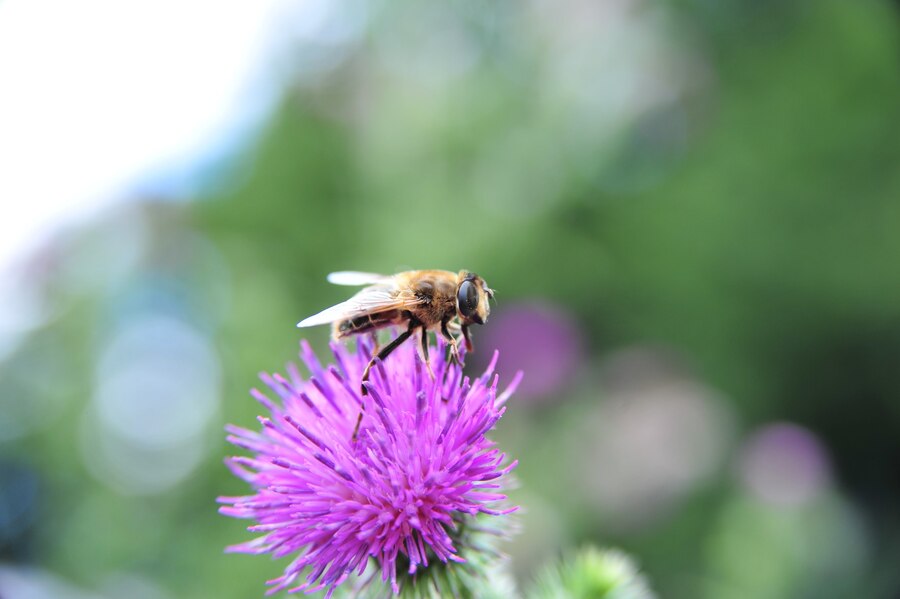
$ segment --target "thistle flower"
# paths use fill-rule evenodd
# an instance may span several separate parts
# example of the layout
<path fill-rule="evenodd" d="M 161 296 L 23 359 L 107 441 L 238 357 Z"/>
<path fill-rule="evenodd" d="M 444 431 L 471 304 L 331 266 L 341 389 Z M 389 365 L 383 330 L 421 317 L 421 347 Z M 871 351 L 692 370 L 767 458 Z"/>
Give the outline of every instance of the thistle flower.
<path fill-rule="evenodd" d="M 281 401 L 276 403 L 255 388 L 250 392 L 271 415 L 260 418 L 261 432 L 228 425 L 228 441 L 255 454 L 251 457 L 232 457 L 225 461 L 234 474 L 251 484 L 253 495 L 219 498 L 221 514 L 257 521 L 247 529 L 263 535 L 249 542 L 229 547 L 228 551 L 294 557 L 279 578 L 268 581 L 270 593 L 287 588 L 289 592 L 326 590 L 327 598 L 354 573 L 360 583 L 371 560 L 380 571 L 380 577 L 396 594 L 430 569 L 443 575 L 455 566 L 463 570 L 474 529 L 482 530 L 484 517 L 505 515 L 517 509 L 504 506 L 503 479 L 515 466 L 485 437 L 502 415 L 505 403 L 522 376 L 520 372 L 504 392 L 497 394 L 496 353 L 486 372 L 475 381 L 463 376 L 461 367 L 444 359 L 444 343 L 431 350 L 432 379 L 411 342 L 399 347 L 385 362 L 376 362 L 364 397 L 359 392 L 359 381 L 372 353 L 367 341 L 361 340 L 355 354 L 338 344 L 331 345 L 336 364 L 324 368 L 304 340 L 299 354 L 311 374 L 305 381 L 294 364 L 287 365 L 288 376 L 261 374 L 261 379 Z M 356 440 L 352 437 L 361 409 L 363 414 Z"/>

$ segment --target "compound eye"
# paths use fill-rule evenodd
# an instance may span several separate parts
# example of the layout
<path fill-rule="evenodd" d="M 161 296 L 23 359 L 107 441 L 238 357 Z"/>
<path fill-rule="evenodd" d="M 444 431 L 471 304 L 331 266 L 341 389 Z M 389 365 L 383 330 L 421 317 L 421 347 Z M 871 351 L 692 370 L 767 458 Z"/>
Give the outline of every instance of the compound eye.
<path fill-rule="evenodd" d="M 476 312 L 478 304 L 478 292 L 475 284 L 471 280 L 466 280 L 461 283 L 458 291 L 457 298 L 458 308 L 460 313 L 464 318 L 472 320 L 476 317 Z"/>

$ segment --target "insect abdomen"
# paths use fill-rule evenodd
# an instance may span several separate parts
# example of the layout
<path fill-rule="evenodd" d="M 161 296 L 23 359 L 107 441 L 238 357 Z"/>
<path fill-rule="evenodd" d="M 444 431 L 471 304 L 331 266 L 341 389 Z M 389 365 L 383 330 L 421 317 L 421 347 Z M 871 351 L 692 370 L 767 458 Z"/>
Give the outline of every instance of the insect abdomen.
<path fill-rule="evenodd" d="M 391 310 L 389 311 L 363 315 L 335 323 L 334 330 L 334 338 L 341 338 L 383 328 L 397 322 L 400 315 L 400 310 Z"/>

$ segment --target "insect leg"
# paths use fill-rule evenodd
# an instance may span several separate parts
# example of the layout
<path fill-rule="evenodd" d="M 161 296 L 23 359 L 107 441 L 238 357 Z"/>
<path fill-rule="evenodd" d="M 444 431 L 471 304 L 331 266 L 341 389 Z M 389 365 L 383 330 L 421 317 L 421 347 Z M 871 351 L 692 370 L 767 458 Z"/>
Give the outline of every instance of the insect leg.
<path fill-rule="evenodd" d="M 388 355 L 392 352 L 411 336 L 415 329 L 422 324 L 416 319 L 411 320 L 408 328 L 389 344 L 380 350 L 377 355 L 372 357 L 364 370 L 361 382 L 361 393 L 365 397 L 368 393 L 364 383 L 368 381 L 371 369 L 377 359 L 384 361 Z M 360 410 L 352 436 L 352 442 L 356 441 L 365 408 L 363 404 Z"/>
<path fill-rule="evenodd" d="M 411 321 L 409 328 L 395 339 L 389 344 L 383 348 L 370 360 L 365 369 L 362 376 L 361 383 L 368 381 L 371 369 L 374 364 L 376 359 L 383 361 L 398 347 L 411 336 L 416 327 L 420 325 L 417 321 L 414 325 Z M 361 386 L 361 391 L 363 395 L 367 394 L 365 386 Z"/>
<path fill-rule="evenodd" d="M 448 321 L 444 320 L 441 325 L 441 331 L 442 335 L 448 343 L 450 348 L 450 361 L 460 364 L 457 342 L 456 338 L 452 336 L 447 327 Z"/>
<path fill-rule="evenodd" d="M 434 380 L 435 376 L 430 364 L 430 357 L 429 353 L 427 329 L 423 324 L 420 328 L 421 338 L 421 347 L 422 357 L 428 372 L 432 380 Z"/>
<path fill-rule="evenodd" d="M 474 347 L 469 331 L 469 325 L 464 324 L 461 328 L 465 340 L 465 344 L 467 352 L 474 352 Z"/>

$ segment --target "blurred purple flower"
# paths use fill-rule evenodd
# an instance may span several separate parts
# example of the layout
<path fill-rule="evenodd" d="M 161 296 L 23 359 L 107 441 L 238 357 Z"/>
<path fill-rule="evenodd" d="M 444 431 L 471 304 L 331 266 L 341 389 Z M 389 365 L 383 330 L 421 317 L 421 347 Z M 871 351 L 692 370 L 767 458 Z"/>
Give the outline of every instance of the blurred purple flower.
<path fill-rule="evenodd" d="M 808 429 L 790 423 L 782 422 L 768 425 L 752 435 L 742 450 L 739 467 L 742 481 L 757 497 L 769 503 L 784 506 L 799 505 L 808 502 L 826 488 L 830 480 L 830 469 L 827 454 L 818 438 Z"/>
<path fill-rule="evenodd" d="M 518 393 L 519 399 L 538 399 L 554 394 L 566 384 L 582 362 L 583 354 L 583 340 L 578 328 L 564 312 L 549 304 L 535 302 L 516 305 L 496 310 L 490 323 L 484 330 L 482 344 L 497 348 L 504 355 L 504 363 L 514 369 L 528 372 L 528 376 Z"/>
<path fill-rule="evenodd" d="M 563 460 L 572 465 L 567 485 L 586 494 L 603 523 L 604 530 L 620 534 L 632 534 L 656 525 L 675 510 L 681 501 L 716 473 L 729 451 L 732 437 L 733 415 L 715 390 L 692 375 L 679 354 L 671 349 L 650 345 L 637 345 L 619 349 L 605 356 L 596 370 L 598 377 L 597 395 L 573 427 Z"/>
<path fill-rule="evenodd" d="M 272 415 L 260 418 L 261 433 L 230 425 L 228 441 L 256 454 L 252 457 L 232 457 L 225 461 L 233 472 L 253 487 L 254 495 L 219 498 L 221 514 L 257 521 L 248 530 L 264 534 L 254 540 L 227 548 L 232 552 L 296 556 L 280 577 L 269 581 L 271 593 L 291 586 L 306 570 L 305 581 L 288 591 L 327 589 L 326 598 L 355 571 L 360 577 L 373 557 L 395 594 L 401 592 L 397 576 L 398 561 L 412 576 L 428 568 L 430 562 L 466 561 L 459 555 L 467 537 L 458 533 L 479 514 L 502 515 L 516 510 L 496 506 L 507 497 L 501 493 L 501 483 L 517 462 L 505 464 L 505 456 L 485 437 L 505 411 L 504 405 L 522 376 L 520 372 L 504 392 L 497 394 L 496 353 L 485 373 L 473 381 L 463 376 L 460 366 L 446 362 L 442 343 L 430 352 L 435 379 L 430 378 L 412 342 L 405 344 L 373 369 L 357 441 L 351 439 L 363 399 L 357 386 L 372 351 L 363 340 L 354 354 L 338 344 L 331 345 L 336 364 L 324 368 L 304 340 L 299 354 L 312 375 L 304 381 L 294 364 L 287 365 L 288 376 L 261 374 L 261 379 L 282 400 L 279 405 L 254 388 L 251 393 Z"/>

